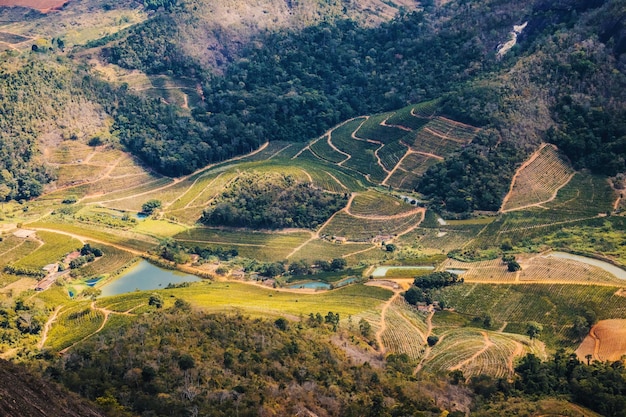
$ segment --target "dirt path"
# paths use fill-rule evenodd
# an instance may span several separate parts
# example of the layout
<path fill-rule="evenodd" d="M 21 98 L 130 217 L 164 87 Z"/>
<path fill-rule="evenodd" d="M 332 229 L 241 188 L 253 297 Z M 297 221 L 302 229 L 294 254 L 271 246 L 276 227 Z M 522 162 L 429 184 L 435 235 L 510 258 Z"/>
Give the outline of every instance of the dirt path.
<path fill-rule="evenodd" d="M 311 232 L 311 237 L 300 245 L 292 250 L 285 258 L 288 259 L 308 244 L 314 240 L 320 238 L 320 233 L 334 218 L 338 213 L 346 211 L 345 210 L 351 203 L 356 195 L 353 192 L 350 196 L 348 201 L 346 205 L 343 209 L 339 210 L 331 215 L 328 220 L 319 227 L 316 232 Z"/>
<path fill-rule="evenodd" d="M 559 191 L 569 183 L 576 174 L 575 171 L 567 178 L 565 182 L 555 189 L 555 190 L 552 194 L 547 200 L 518 207 L 510 209 L 502 209 L 501 207 L 500 213 L 504 213 L 521 210 L 533 207 L 538 207 L 548 209 L 542 205 L 548 203 L 552 201 L 556 198 Z M 501 206 L 504 207 L 504 204 Z"/>
<path fill-rule="evenodd" d="M 413 372 L 413 375 L 416 375 L 422 368 L 427 358 L 429 357 L 432 350 L 430 346 L 426 343 L 424 354 L 416 367 Z M 433 327 L 432 323 L 432 319 L 434 315 L 435 311 L 431 307 L 430 313 L 426 319 L 427 329 L 427 333 L 424 340 L 427 340 L 430 335 L 431 337 Z M 440 342 L 445 336 L 445 335 L 440 338 Z"/>
<path fill-rule="evenodd" d="M 109 177 L 111 172 L 112 172 L 126 155 L 123 155 L 113 163 L 106 168 L 101 175 L 96 178 L 92 180 L 86 180 L 79 183 L 74 184 L 61 187 L 55 189 L 46 194 L 62 191 L 89 184 L 93 184 L 98 182 Z M 80 202 L 90 196 L 86 195 L 77 201 Z M 102 167 L 101 165 L 86 164 L 82 163 L 80 165 L 89 165 L 93 166 Z M 59 165 L 77 165 L 75 164 L 56 164 Z"/>
<path fill-rule="evenodd" d="M 45 324 L 42 333 L 42 337 L 37 346 L 40 349 L 42 349 L 46 342 L 48 333 L 51 327 L 51 326 L 64 306 L 57 306 Z"/>
<path fill-rule="evenodd" d="M 346 162 L 351 159 L 351 155 L 341 150 L 335 146 L 332 142 L 332 137 L 330 132 L 327 136 L 327 142 L 330 147 L 335 151 L 345 156 L 347 157 L 336 165 L 341 166 Z"/>
<path fill-rule="evenodd" d="M 327 171 L 322 171 L 324 172 L 328 175 L 343 188 L 346 190 L 349 190 L 340 180 L 333 175 Z"/>
<path fill-rule="evenodd" d="M 328 144 L 336 151 L 348 157 L 346 160 L 350 159 L 350 155 L 340 150 L 333 145 L 330 138 L 332 131 L 350 122 L 359 118 L 364 117 L 366 118 L 370 116 L 358 116 L 353 118 L 346 120 L 328 130 L 318 138 L 306 146 L 302 149 L 295 155 L 291 159 L 293 160 L 297 158 L 306 150 L 310 150 L 313 154 L 317 156 L 310 148 L 311 145 L 322 139 L 327 138 Z M 342 161 L 336 164 L 339 165 L 346 161 Z"/>
<path fill-rule="evenodd" d="M 275 152 L 274 154 L 270 155 L 267 159 L 268 161 L 272 159 L 278 155 L 282 152 L 291 147 L 295 145 L 291 144 L 289 144 Z"/>
<path fill-rule="evenodd" d="M 374 155 L 376 159 L 378 164 L 384 172 L 388 173 L 390 172 L 384 165 L 378 154 L 378 153 L 385 145 L 383 142 L 371 139 L 367 139 L 358 137 L 357 134 L 358 131 L 367 120 L 368 120 L 369 116 L 367 116 L 365 120 L 359 126 L 354 132 L 352 132 L 351 136 L 354 140 L 366 142 L 379 145 L 379 147 L 374 151 Z"/>
<path fill-rule="evenodd" d="M 415 209 L 408 212 L 387 216 L 375 215 L 361 215 L 355 214 L 350 211 L 350 208 L 353 198 L 350 198 L 348 205 L 344 209 L 345 212 L 351 216 L 359 219 L 376 220 L 382 220 L 380 221 L 400 219 L 411 216 L 420 212 L 424 213 L 425 209 L 421 207 Z"/>
<path fill-rule="evenodd" d="M 420 208 L 422 215 L 421 219 L 418 222 L 401 232 L 396 235 L 395 238 L 396 239 L 415 230 L 423 221 L 425 217 L 426 208 Z"/>
<path fill-rule="evenodd" d="M 620 194 L 617 198 L 613 205 L 613 210 L 616 211 L 619 207 L 622 198 L 621 196 L 621 192 Z"/>
<path fill-rule="evenodd" d="M 540 146 L 515 172 L 511 181 L 509 189 L 503 200 L 499 211 L 504 213 L 504 208 L 506 204 L 509 200 L 511 196 L 516 180 L 519 176 L 520 172 L 533 162 L 539 156 L 540 152 L 544 147 L 549 145 L 546 143 L 540 144 Z"/>
<path fill-rule="evenodd" d="M 143 256 L 147 255 L 147 253 L 135 250 L 121 245 L 108 242 L 91 237 L 63 231 L 53 229 L 37 227 L 32 227 L 28 226 L 28 228 L 37 231 L 43 231 L 60 234 L 64 235 L 69 236 L 78 240 L 82 243 L 85 243 L 85 241 L 89 241 L 113 247 L 133 254 L 139 256 Z"/>
<path fill-rule="evenodd" d="M 415 108 L 412 108 L 410 113 L 411 115 L 417 118 L 424 119 L 431 119 L 434 117 L 435 111 L 429 116 L 422 116 L 415 113 Z"/>
<path fill-rule="evenodd" d="M 103 330 L 107 322 L 110 315 L 122 315 L 131 316 L 135 315 L 130 312 L 146 304 L 139 305 L 132 308 L 124 312 L 119 312 L 96 306 L 95 301 L 92 301 L 91 306 L 90 306 L 92 310 L 101 312 L 105 315 L 102 323 L 98 329 L 86 336 L 69 346 L 61 350 L 59 353 L 62 354 L 66 353 L 70 349 L 97 334 Z"/>
<path fill-rule="evenodd" d="M 396 128 L 404 131 L 411 132 L 414 130 L 410 128 L 405 126 L 399 125 L 387 124 L 388 119 L 394 115 L 392 114 L 381 122 L 380 125 L 385 127 Z"/>
<path fill-rule="evenodd" d="M 400 312 L 398 312 L 398 314 L 415 332 L 419 334 L 420 338 L 426 343 L 426 342 L 428 335 L 422 331 L 409 320 L 405 315 Z M 427 329 L 427 333 L 431 332 Z"/>
<path fill-rule="evenodd" d="M 597 336 L 596 331 L 596 326 L 594 326 L 590 329 L 589 336 L 594 340 L 593 359 L 594 360 L 600 360 L 599 355 L 600 345 L 601 341 L 599 337 Z"/>
<path fill-rule="evenodd" d="M 507 320 L 506 322 L 505 320 L 502 325 L 497 331 L 498 332 L 504 332 L 504 330 L 508 324 Z"/>
<path fill-rule="evenodd" d="M 12 251 L 13 251 L 23 245 L 26 241 L 26 239 L 22 239 L 19 244 L 16 245 L 7 250 L 7 251 L 0 253 L 0 258 L 6 254 Z M 41 247 L 41 241 L 39 241 Z"/>
<path fill-rule="evenodd" d="M 300 169 L 307 177 L 310 183 L 313 184 L 314 182 L 312 177 L 309 172 L 301 168 Z"/>
<path fill-rule="evenodd" d="M 398 162 L 394 167 L 388 174 L 386 178 L 381 182 L 381 185 L 387 185 L 387 182 L 394 174 L 399 168 L 406 157 L 407 157 L 414 152 L 408 146 L 407 152 L 402 156 Z"/>
<path fill-rule="evenodd" d="M 223 171 L 222 173 L 218 174 L 206 187 L 202 189 L 202 191 L 197 194 L 193 199 L 184 206 L 184 209 L 190 208 L 193 203 L 203 194 L 205 190 L 213 185 L 224 173 Z M 201 178 L 203 177 L 199 177 L 198 180 Z"/>
<path fill-rule="evenodd" d="M 448 369 L 450 371 L 458 370 L 467 364 L 475 360 L 482 354 L 488 350 L 492 346 L 495 344 L 489 339 L 487 332 L 481 332 L 484 338 L 484 344 L 483 348 L 467 359 Z"/>
<path fill-rule="evenodd" d="M 386 349 L 382 341 L 382 335 L 386 329 L 386 324 L 385 320 L 386 312 L 391 304 L 400 296 L 400 290 L 394 290 L 394 295 L 388 300 L 384 304 L 381 310 L 381 326 L 375 335 L 375 339 L 377 343 L 379 351 L 383 356 L 386 352 Z"/>
<path fill-rule="evenodd" d="M 342 255 L 341 258 L 345 258 L 344 259 L 358 254 L 367 252 L 377 248 L 377 246 L 373 245 L 370 247 L 365 249 L 350 253 Z"/>
<path fill-rule="evenodd" d="M 519 342 L 515 341 L 515 349 L 507 360 L 507 367 L 512 374 L 514 371 L 514 359 L 520 356 L 524 353 L 524 349 L 523 345 Z"/>

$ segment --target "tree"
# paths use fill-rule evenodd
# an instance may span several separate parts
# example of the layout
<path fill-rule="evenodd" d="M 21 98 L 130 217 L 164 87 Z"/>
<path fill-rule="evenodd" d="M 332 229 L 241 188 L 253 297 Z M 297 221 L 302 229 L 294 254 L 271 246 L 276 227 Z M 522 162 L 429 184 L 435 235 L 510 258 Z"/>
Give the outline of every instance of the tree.
<path fill-rule="evenodd" d="M 277 319 L 276 319 L 274 323 L 276 327 L 280 330 L 285 331 L 288 329 L 288 322 L 285 318 L 281 317 Z"/>
<path fill-rule="evenodd" d="M 147 303 L 151 306 L 155 306 L 157 308 L 162 308 L 163 304 L 163 298 L 158 294 L 151 294 L 149 298 L 149 303 Z"/>
<path fill-rule="evenodd" d="M 371 330 L 371 326 L 369 322 L 363 318 L 359 321 L 359 330 L 362 336 L 366 338 L 370 336 Z"/>
<path fill-rule="evenodd" d="M 339 313 L 328 312 L 328 313 L 325 317 L 325 323 L 331 324 L 333 328 L 333 331 L 336 331 L 339 323 L 340 319 Z"/>
<path fill-rule="evenodd" d="M 537 337 L 543 330 L 543 326 L 540 324 L 536 322 L 529 322 L 527 325 L 527 330 L 526 332 L 528 336 L 529 336 L 531 340 Z"/>
<path fill-rule="evenodd" d="M 521 270 L 521 266 L 520 265 L 516 260 L 512 260 L 507 263 L 507 268 L 509 272 L 515 272 Z"/>
<path fill-rule="evenodd" d="M 385 246 L 385 250 L 388 252 L 395 252 L 395 251 L 397 248 L 395 244 L 386 244 Z"/>
<path fill-rule="evenodd" d="M 581 316 L 577 316 L 574 320 L 572 330 L 574 335 L 578 340 L 582 340 L 589 332 L 590 328 L 589 324 L 586 318 Z"/>
<path fill-rule="evenodd" d="M 5 184 L 0 184 L 0 203 L 2 203 L 2 207 L 4 208 L 4 203 L 7 199 L 9 196 L 11 192 L 11 189 Z"/>
<path fill-rule="evenodd" d="M 152 214 L 154 211 L 162 207 L 162 202 L 159 200 L 155 199 L 151 199 L 146 202 L 142 205 L 142 212 L 148 215 Z"/>
<path fill-rule="evenodd" d="M 421 290 L 413 286 L 410 289 L 405 292 L 404 297 L 408 304 L 415 305 L 420 302 L 424 302 L 425 299 L 424 294 Z"/>
<path fill-rule="evenodd" d="M 334 258 L 331 262 L 331 269 L 335 271 L 339 271 L 344 269 L 347 265 L 347 261 L 345 259 L 341 258 Z"/>
<path fill-rule="evenodd" d="M 434 335 L 432 335 L 427 337 L 427 341 L 428 345 L 432 347 L 433 346 L 437 344 L 439 340 L 439 337 Z"/>

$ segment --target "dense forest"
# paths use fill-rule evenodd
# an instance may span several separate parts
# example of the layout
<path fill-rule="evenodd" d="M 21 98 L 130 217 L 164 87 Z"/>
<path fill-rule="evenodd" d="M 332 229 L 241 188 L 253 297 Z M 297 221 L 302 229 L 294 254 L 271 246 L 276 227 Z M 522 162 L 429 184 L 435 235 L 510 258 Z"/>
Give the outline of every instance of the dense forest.
<path fill-rule="evenodd" d="M 495 380 L 487 376 L 472 377 L 468 384 L 482 400 L 499 402 L 503 399 L 500 395 L 507 399 L 526 396 L 533 398 L 538 398 L 552 396 L 564 396 L 574 402 L 589 408 L 607 417 L 626 417 L 626 370 L 622 361 L 585 363 L 578 360 L 575 354 L 568 354 L 560 348 L 549 361 L 542 361 L 533 354 L 529 354 L 522 359 L 516 367 L 516 376 L 515 381 Z"/>
<path fill-rule="evenodd" d="M 309 184 L 296 181 L 292 176 L 274 173 L 247 172 L 242 174 L 225 189 L 221 195 L 216 198 L 204 212 L 200 221 L 206 225 L 263 228 L 271 229 L 297 227 L 314 229 L 325 222 L 331 215 L 345 206 L 347 199 L 346 195 L 329 193 L 313 187 Z"/>
<path fill-rule="evenodd" d="M 80 100 L 80 91 L 76 91 L 72 88 L 71 75 L 64 66 L 39 61 L 37 56 L 25 61 L 9 54 L 4 54 L 0 66 L 0 202 L 9 199 L 27 199 L 39 196 L 43 191 L 43 187 L 54 175 L 53 171 L 44 164 L 39 156 L 37 139 L 48 130 L 49 124 L 56 118 L 60 118 L 71 100 Z M 47 96 L 55 96 L 55 105 L 43 98 Z"/>

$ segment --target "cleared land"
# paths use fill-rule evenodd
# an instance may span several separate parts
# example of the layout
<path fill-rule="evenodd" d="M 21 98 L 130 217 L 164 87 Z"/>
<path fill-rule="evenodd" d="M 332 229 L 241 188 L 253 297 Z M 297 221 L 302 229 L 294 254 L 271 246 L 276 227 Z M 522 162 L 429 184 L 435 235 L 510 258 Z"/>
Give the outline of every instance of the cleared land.
<path fill-rule="evenodd" d="M 0 0 L 0 6 L 4 6 L 8 7 L 17 6 L 31 8 L 39 10 L 45 13 L 55 9 L 59 9 L 65 4 L 69 2 L 69 0 Z"/>
<path fill-rule="evenodd" d="M 617 361 L 622 359 L 626 354 L 626 319 L 612 319 L 610 320 L 602 320 L 592 327 L 590 334 L 586 337 L 578 348 L 575 353 L 581 361 L 587 361 L 587 355 L 591 355 L 593 361 Z"/>

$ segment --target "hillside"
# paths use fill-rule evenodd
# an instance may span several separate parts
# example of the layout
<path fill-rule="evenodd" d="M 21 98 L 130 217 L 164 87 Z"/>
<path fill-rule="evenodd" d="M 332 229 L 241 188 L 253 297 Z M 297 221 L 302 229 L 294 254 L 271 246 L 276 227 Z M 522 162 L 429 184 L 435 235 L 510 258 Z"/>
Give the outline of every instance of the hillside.
<path fill-rule="evenodd" d="M 623 193 L 626 170 L 626 92 L 623 2 L 618 0 L 448 1 L 335 1 L 127 0 L 116 2 L 74 0 L 49 13 L 18 7 L 0 9 L 0 81 L 0 355 L 23 362 L 32 370 L 97 403 L 108 417 L 223 415 L 392 416 L 419 415 L 597 415 L 625 417 L 623 322 L 626 318 L 626 204 Z M 39 406 L 37 391 L 50 398 L 56 390 L 34 377 L 3 389 L 25 413 Z M 59 413 L 74 400 L 60 394 Z"/>
<path fill-rule="evenodd" d="M 93 405 L 75 395 L 62 390 L 51 382 L 46 382 L 37 376 L 33 375 L 22 366 L 15 365 L 4 360 L 0 360 L 0 413 L 6 417 L 102 417 L 106 415 Z"/>

